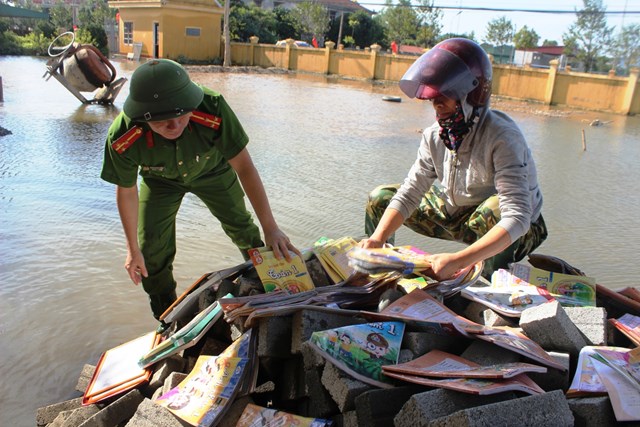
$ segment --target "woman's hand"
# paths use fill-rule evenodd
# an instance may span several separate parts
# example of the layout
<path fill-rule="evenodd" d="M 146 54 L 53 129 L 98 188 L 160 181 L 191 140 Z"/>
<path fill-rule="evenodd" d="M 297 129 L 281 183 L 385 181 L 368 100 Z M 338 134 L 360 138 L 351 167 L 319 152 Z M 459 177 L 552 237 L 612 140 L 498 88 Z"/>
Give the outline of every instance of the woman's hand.
<path fill-rule="evenodd" d="M 278 228 L 268 233 L 265 232 L 265 243 L 267 247 L 270 247 L 274 254 L 277 259 L 282 259 L 283 255 L 286 260 L 290 262 L 292 258 L 291 257 L 290 251 L 293 251 L 297 255 L 301 256 L 300 252 L 290 241 L 287 235 Z"/>

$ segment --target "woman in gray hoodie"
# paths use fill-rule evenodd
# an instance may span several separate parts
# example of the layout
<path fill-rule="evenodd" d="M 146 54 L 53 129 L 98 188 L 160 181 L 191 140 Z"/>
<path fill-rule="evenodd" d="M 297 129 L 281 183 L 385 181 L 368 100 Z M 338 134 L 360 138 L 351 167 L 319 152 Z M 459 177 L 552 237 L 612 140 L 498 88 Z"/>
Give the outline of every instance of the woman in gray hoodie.
<path fill-rule="evenodd" d="M 422 235 L 466 243 L 464 248 L 454 253 L 440 253 L 429 256 L 435 278 L 449 278 L 462 268 L 484 260 L 483 276 L 489 279 L 492 272 L 520 260 L 537 248 L 547 238 L 547 229 L 541 214 L 542 200 L 534 160 L 522 132 L 511 118 L 503 113 L 489 108 L 492 74 L 491 62 L 483 49 L 473 41 L 461 37 L 443 41 L 417 59 L 407 71 L 400 82 L 400 88 L 409 97 L 433 101 L 437 121 L 423 132 L 417 158 L 402 185 L 382 185 L 370 194 L 366 210 L 365 231 L 370 237 L 361 241 L 360 246 L 366 248 L 380 247 L 386 242 L 393 243 L 393 234 L 403 224 Z"/>

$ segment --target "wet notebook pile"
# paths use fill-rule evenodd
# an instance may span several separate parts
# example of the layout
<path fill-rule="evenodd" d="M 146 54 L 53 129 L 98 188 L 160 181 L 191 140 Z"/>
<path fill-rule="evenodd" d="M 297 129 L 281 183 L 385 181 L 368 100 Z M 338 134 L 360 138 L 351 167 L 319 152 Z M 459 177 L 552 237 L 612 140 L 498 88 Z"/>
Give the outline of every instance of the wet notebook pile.
<path fill-rule="evenodd" d="M 428 253 L 410 246 L 370 250 L 358 249 L 356 240 L 348 237 L 337 239 L 323 238 L 290 263 L 273 260 L 264 248 L 257 248 L 246 263 L 203 275 L 161 316 L 168 329 L 130 337 L 119 346 L 105 351 L 98 361 L 84 365 L 78 382 L 76 398 L 38 409 L 37 425 L 74 426 L 256 426 L 260 425 L 343 426 L 390 426 L 505 425 L 536 426 L 611 425 L 640 418 L 640 291 L 631 287 L 615 292 L 561 260 L 550 256 L 532 255 L 525 261 L 495 272 L 489 281 L 481 277 L 482 263 L 459 272 L 443 283 L 429 277 Z"/>

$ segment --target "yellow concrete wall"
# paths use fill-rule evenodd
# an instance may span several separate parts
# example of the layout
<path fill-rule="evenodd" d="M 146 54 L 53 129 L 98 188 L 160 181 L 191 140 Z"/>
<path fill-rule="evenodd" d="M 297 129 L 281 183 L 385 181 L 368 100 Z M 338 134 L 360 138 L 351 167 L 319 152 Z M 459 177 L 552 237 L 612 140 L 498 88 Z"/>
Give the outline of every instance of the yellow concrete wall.
<path fill-rule="evenodd" d="M 552 104 L 561 105 L 567 105 L 580 108 L 613 112 L 621 110 L 624 97 L 627 87 L 627 79 L 621 78 L 610 78 L 606 76 L 593 75 L 584 73 L 572 73 L 568 74 L 559 72 L 557 77 L 552 100 Z"/>
<path fill-rule="evenodd" d="M 492 85 L 492 89 L 493 93 L 508 97 L 536 101 L 544 101 L 544 97 L 548 78 L 548 71 L 539 69 L 523 68 L 494 65 Z"/>

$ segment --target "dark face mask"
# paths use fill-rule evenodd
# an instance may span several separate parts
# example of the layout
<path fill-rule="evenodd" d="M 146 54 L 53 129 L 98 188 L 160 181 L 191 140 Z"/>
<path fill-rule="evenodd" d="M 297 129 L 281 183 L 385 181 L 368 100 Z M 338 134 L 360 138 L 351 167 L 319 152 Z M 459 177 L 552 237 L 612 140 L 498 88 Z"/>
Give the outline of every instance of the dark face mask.
<path fill-rule="evenodd" d="M 461 145 L 466 134 L 468 134 L 471 129 L 478 114 L 475 106 L 469 120 L 465 120 L 464 113 L 460 102 L 458 100 L 456 107 L 456 111 L 450 116 L 446 118 L 440 118 L 438 121 L 440 128 L 439 136 L 450 150 L 457 151 Z"/>

